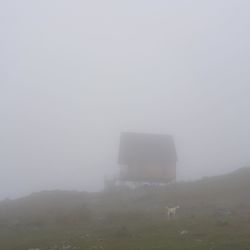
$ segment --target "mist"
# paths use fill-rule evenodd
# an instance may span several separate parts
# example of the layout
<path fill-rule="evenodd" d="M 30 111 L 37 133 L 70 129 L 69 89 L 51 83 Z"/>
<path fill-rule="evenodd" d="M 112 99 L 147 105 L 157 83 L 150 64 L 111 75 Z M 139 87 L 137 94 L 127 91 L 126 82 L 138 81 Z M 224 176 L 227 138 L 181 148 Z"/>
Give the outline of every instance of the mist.
<path fill-rule="evenodd" d="M 56 189 L 97 191 L 103 189 L 103 178 L 117 175 L 119 168 L 117 161 L 120 132 L 126 131 L 162 134 L 171 134 L 174 138 L 178 155 L 177 172 L 177 180 L 188 180 L 226 173 L 244 166 L 250 166 L 250 118 L 249 114 L 250 100 L 249 68 L 250 62 L 250 18 L 249 14 L 250 2 L 246 0 L 236 1 L 231 0 L 209 1 L 143 1 L 139 0 L 119 2 L 111 0 L 103 1 L 25 1 L 12 0 L 0 2 L 0 104 L 0 170 L 0 199 L 20 197 L 36 191 Z"/>

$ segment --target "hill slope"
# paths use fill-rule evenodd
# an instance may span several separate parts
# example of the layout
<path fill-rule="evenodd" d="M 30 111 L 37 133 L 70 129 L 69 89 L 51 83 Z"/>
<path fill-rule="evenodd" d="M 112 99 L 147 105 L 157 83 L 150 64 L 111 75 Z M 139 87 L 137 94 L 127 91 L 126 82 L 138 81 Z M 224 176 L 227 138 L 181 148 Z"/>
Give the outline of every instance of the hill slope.
<path fill-rule="evenodd" d="M 205 212 L 205 207 L 224 207 L 237 208 L 250 207 L 250 200 L 249 196 L 250 184 L 250 168 L 243 168 L 226 175 L 206 178 L 192 182 L 184 182 L 168 185 L 164 187 L 140 187 L 136 189 L 132 189 L 119 187 L 109 191 L 97 193 L 78 192 L 70 191 L 45 191 L 33 194 L 29 196 L 20 199 L 4 201 L 0 202 L 0 222 L 11 220 L 27 220 L 33 217 L 37 219 L 48 216 L 49 221 L 54 216 L 80 214 L 101 213 L 113 211 L 150 211 L 164 207 L 178 204 L 183 208 L 190 208 L 203 206 Z"/>
<path fill-rule="evenodd" d="M 209 250 L 250 249 L 250 224 L 250 201 L 249 197 L 250 183 L 250 168 L 244 168 L 226 175 L 208 178 L 192 182 L 182 182 L 161 187 L 140 187 L 132 190 L 126 187 L 118 187 L 98 193 L 92 193 L 68 191 L 49 191 L 37 193 L 17 200 L 8 200 L 0 202 L 0 249 L 9 250 L 28 250 L 37 247 L 41 250 L 84 249 L 105 249 L 109 250 L 116 249 L 132 250 L 139 249 L 147 250 L 152 249 L 197 249 Z M 165 205 L 171 206 L 180 205 L 177 219 L 170 221 L 165 220 Z M 224 212 L 218 216 L 218 211 Z"/>

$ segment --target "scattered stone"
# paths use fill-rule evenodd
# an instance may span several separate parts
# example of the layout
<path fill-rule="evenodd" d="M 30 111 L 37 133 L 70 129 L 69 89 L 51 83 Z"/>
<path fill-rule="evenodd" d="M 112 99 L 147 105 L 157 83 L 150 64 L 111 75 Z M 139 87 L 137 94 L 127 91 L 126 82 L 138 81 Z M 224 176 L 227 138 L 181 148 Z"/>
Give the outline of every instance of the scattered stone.
<path fill-rule="evenodd" d="M 188 234 L 189 232 L 187 230 L 183 230 L 180 232 L 180 236 L 181 234 L 183 236 Z"/>

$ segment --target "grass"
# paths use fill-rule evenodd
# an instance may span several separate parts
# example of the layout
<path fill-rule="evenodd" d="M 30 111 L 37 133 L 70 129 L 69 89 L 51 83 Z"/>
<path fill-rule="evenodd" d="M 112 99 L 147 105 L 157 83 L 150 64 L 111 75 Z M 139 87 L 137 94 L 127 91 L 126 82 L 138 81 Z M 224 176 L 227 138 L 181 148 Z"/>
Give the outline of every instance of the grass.
<path fill-rule="evenodd" d="M 0 250 L 28 250 L 34 248 L 41 250 L 95 250 L 99 249 L 108 250 L 250 250 L 250 199 L 248 199 L 250 187 L 250 168 L 246 168 L 225 176 L 208 178 L 196 182 L 184 183 L 179 183 L 159 188 L 140 188 L 133 190 L 120 188 L 94 194 L 75 192 L 52 191 L 39 193 L 17 200 L 0 202 Z M 164 218 L 164 206 L 174 204 L 180 205 L 177 218 L 169 221 Z M 217 216 L 220 209 L 231 212 L 229 216 Z"/>
<path fill-rule="evenodd" d="M 147 221 L 127 221 L 111 224 L 113 225 L 104 224 L 99 226 L 95 225 L 90 225 L 87 227 L 83 225 L 79 225 L 75 227 L 61 227 L 49 228 L 41 230 L 31 231 L 33 230 L 1 233 L 0 240 L 0 249 L 7 250 L 26 250 L 37 247 L 43 250 L 53 247 L 56 249 L 62 249 L 63 243 L 70 245 L 72 249 L 86 250 L 90 249 L 125 250 L 137 250 L 141 249 L 146 250 L 192 250 L 250 250 L 250 226 L 248 222 L 244 221 L 240 221 L 236 218 L 232 218 L 227 225 L 219 225 L 213 217 L 203 217 L 194 218 L 179 218 L 175 220 L 169 221 L 154 219 Z M 187 232 L 182 235 L 181 232 L 185 230 Z"/>

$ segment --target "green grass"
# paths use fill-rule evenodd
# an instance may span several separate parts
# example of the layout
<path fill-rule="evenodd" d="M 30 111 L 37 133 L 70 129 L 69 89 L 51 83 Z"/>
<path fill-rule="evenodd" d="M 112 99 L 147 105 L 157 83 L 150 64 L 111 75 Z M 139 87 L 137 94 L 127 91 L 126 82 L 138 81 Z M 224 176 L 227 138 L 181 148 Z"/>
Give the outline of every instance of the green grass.
<path fill-rule="evenodd" d="M 179 218 L 172 221 L 168 221 L 153 219 L 146 221 L 127 221 L 117 223 L 100 225 L 90 225 L 87 227 L 83 225 L 79 225 L 75 227 L 61 227 L 49 228 L 41 230 L 32 231 L 12 231 L 1 233 L 0 240 L 0 249 L 7 250 L 27 250 L 33 247 L 38 247 L 43 250 L 55 245 L 62 246 L 63 242 L 66 242 L 77 249 L 81 250 L 96 249 L 119 250 L 151 250 L 155 249 L 162 250 L 192 250 L 245 250 L 250 249 L 250 226 L 248 222 L 244 221 L 240 221 L 236 218 L 232 218 L 226 225 L 220 225 L 211 217 L 200 217 L 195 219 L 189 218 Z M 183 236 L 180 232 L 184 230 L 188 232 Z"/>
<path fill-rule="evenodd" d="M 248 199 L 250 187 L 250 168 L 245 168 L 228 175 L 210 178 L 190 183 L 180 183 L 158 188 L 140 188 L 133 190 L 121 188 L 93 194 L 84 192 L 58 191 L 42 192 L 17 200 L 7 200 L 0 203 L 0 250 L 27 250 L 31 248 L 38 248 L 42 250 L 63 250 L 62 245 L 67 243 L 72 246 L 68 250 L 92 250 L 96 249 L 111 250 L 250 250 L 250 199 Z M 167 205 L 171 206 L 179 204 L 178 217 L 174 220 L 167 221 L 164 217 L 164 207 Z M 218 207 L 232 212 L 230 216 L 222 217 L 215 216 Z M 180 234 L 185 230 L 186 234 Z"/>

